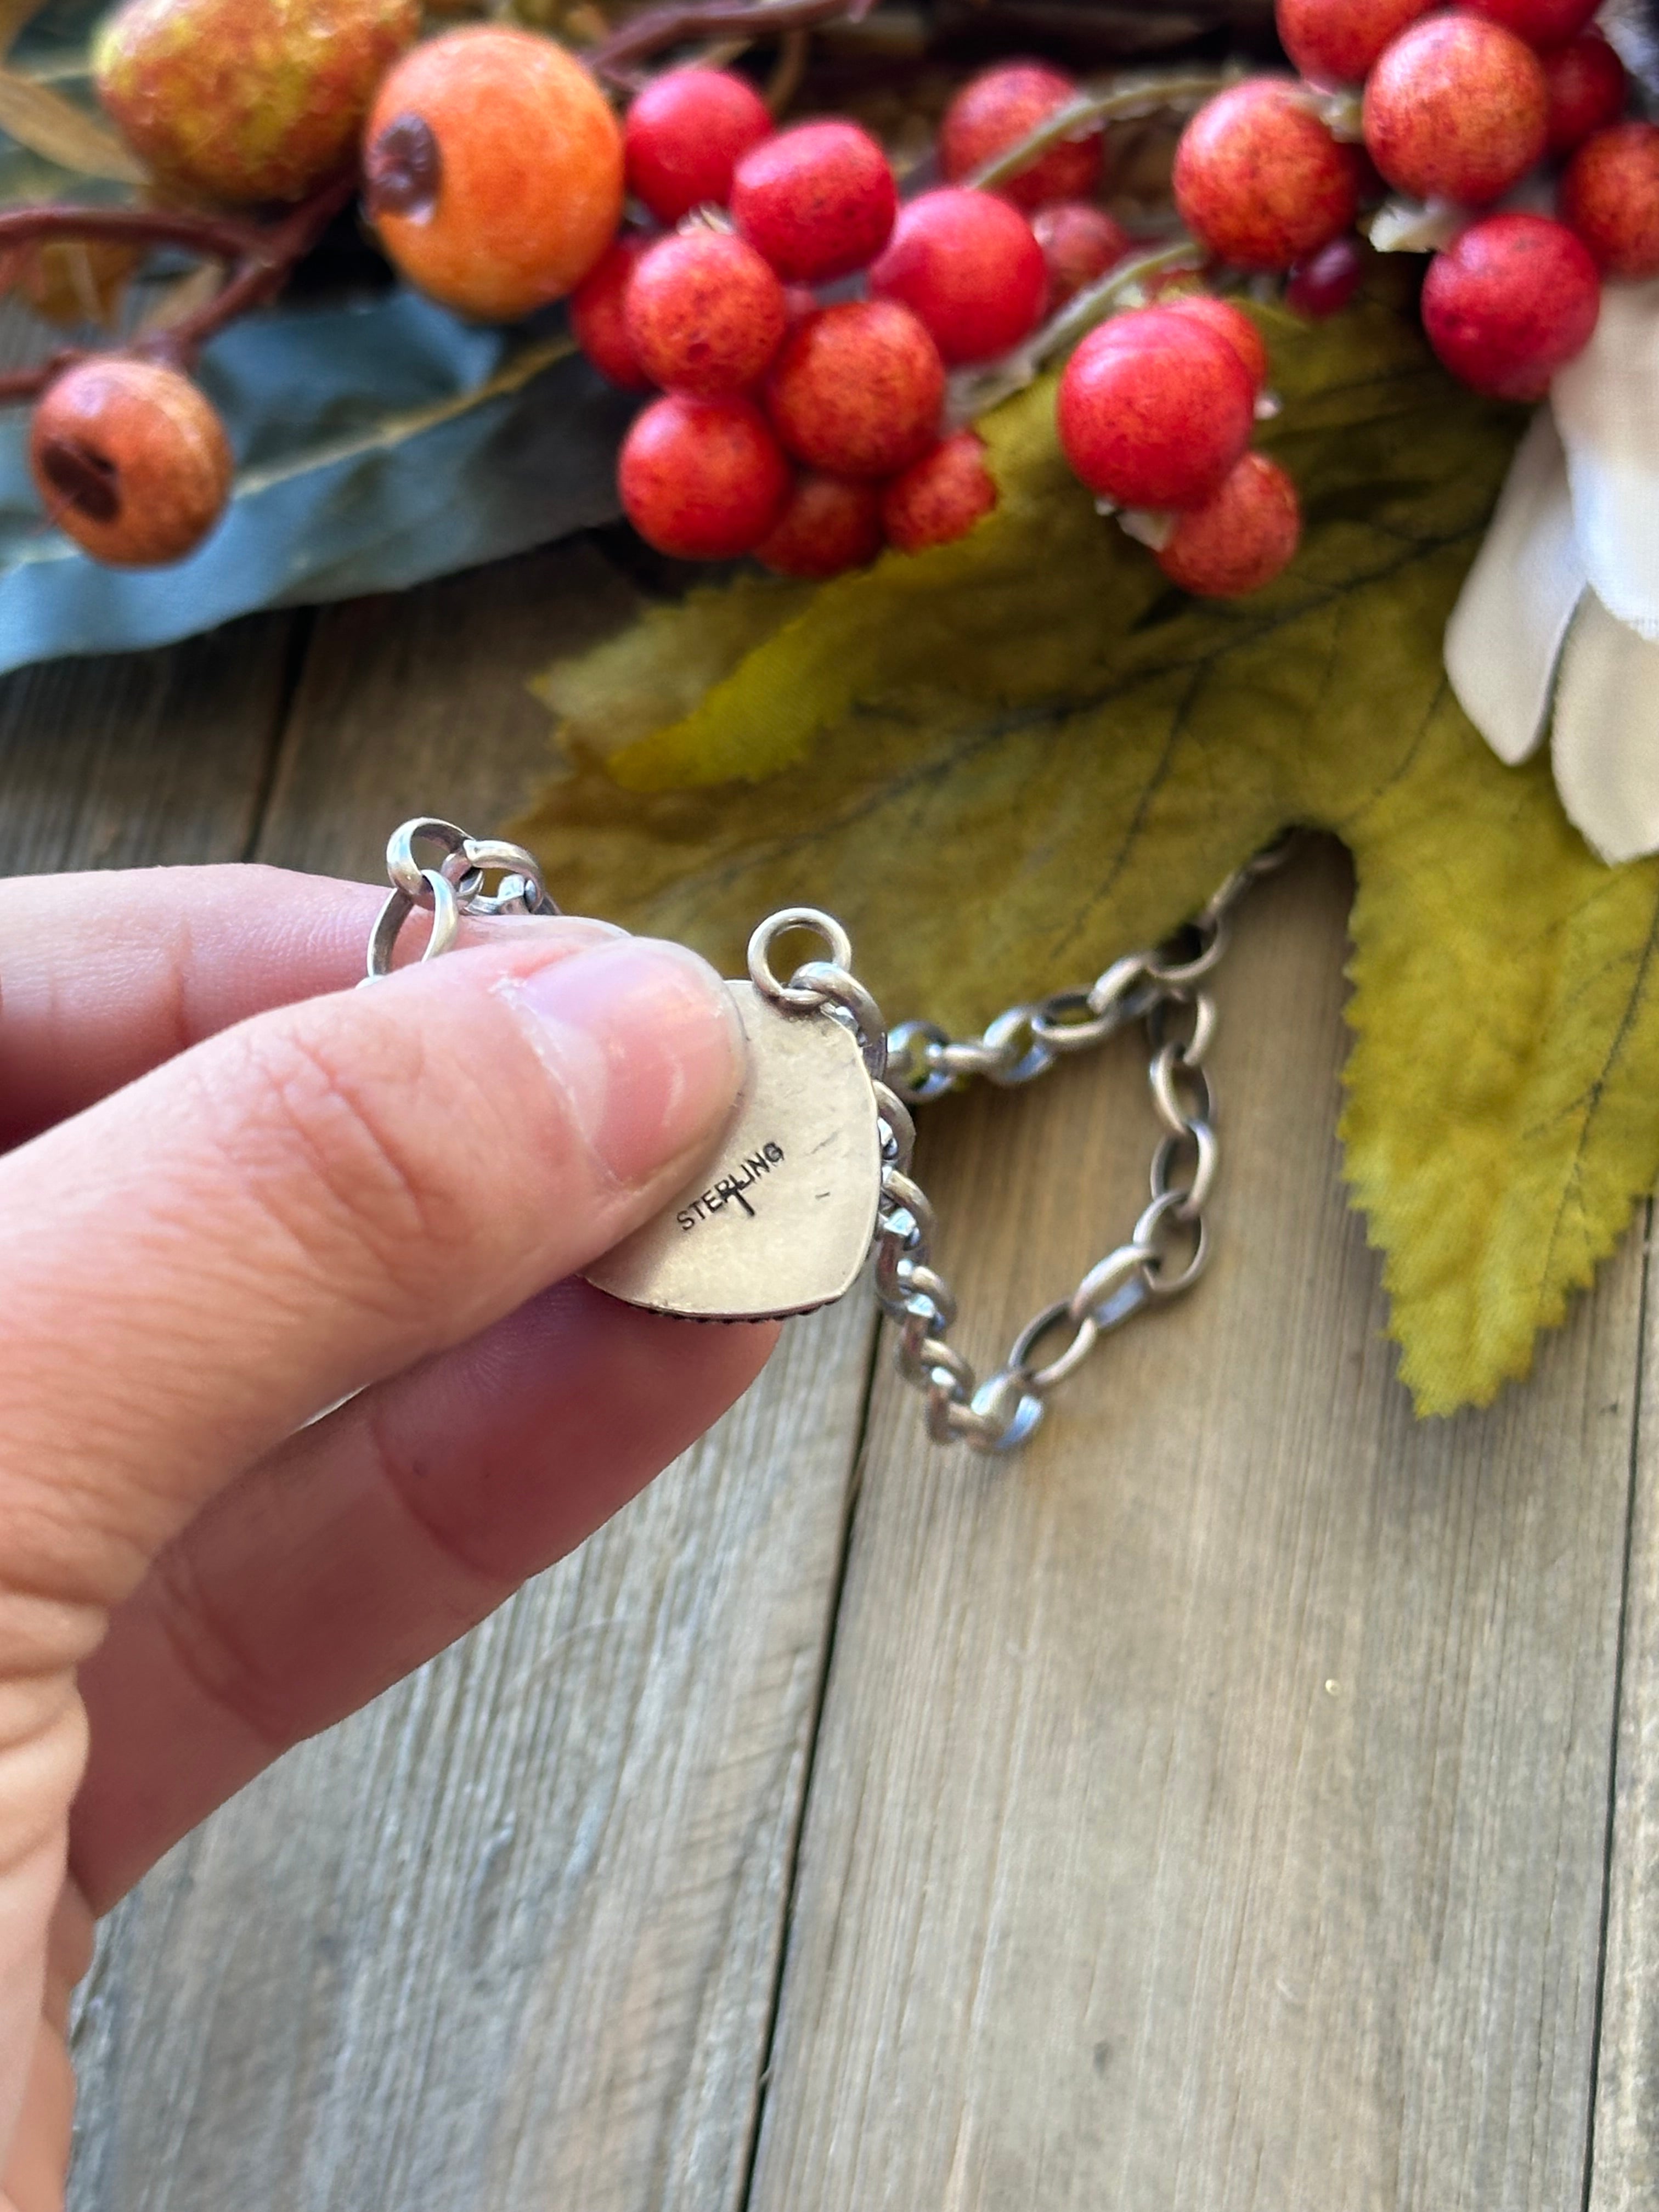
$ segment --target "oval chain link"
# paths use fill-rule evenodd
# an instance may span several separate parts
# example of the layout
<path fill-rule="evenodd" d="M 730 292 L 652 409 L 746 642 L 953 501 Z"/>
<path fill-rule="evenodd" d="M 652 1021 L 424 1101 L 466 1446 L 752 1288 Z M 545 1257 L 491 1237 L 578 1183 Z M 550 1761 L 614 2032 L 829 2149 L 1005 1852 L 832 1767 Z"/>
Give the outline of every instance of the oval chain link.
<path fill-rule="evenodd" d="M 875 1252 L 875 1291 L 882 1310 L 899 1325 L 895 1362 L 902 1376 L 925 1395 L 929 1435 L 988 1454 L 1018 1450 L 1042 1422 L 1048 1395 L 1081 1365 L 1105 1335 L 1150 1305 L 1180 1296 L 1199 1279 L 1211 1255 L 1206 1212 L 1219 1164 L 1214 1086 L 1204 1063 L 1217 1025 L 1214 1001 L 1201 987 L 1224 957 L 1231 910 L 1253 883 L 1284 863 L 1291 841 L 1283 838 L 1231 875 L 1188 925 L 1160 945 L 1117 959 L 1091 984 L 1006 1010 L 978 1037 L 954 1039 L 932 1022 L 907 1020 L 884 1036 L 874 1000 L 850 971 L 850 950 L 842 933 L 830 960 L 808 963 L 780 983 L 765 956 L 785 927 L 810 927 L 826 937 L 825 916 L 798 908 L 763 923 L 751 946 L 750 972 L 758 987 L 789 1006 L 826 1006 L 856 1034 L 875 1088 L 882 1144 L 882 1184 Z M 1150 1050 L 1147 1079 L 1162 1132 L 1152 1159 L 1148 1202 L 1126 1241 L 1094 1263 L 1069 1297 L 1040 1310 L 1017 1335 L 1004 1363 L 983 1382 L 947 1336 L 958 1315 L 955 1293 L 933 1263 L 933 1210 L 910 1172 L 915 1131 L 908 1109 L 980 1079 L 1008 1087 L 1030 1082 L 1070 1055 L 1095 1048 L 1138 1020 L 1145 1023 Z"/>

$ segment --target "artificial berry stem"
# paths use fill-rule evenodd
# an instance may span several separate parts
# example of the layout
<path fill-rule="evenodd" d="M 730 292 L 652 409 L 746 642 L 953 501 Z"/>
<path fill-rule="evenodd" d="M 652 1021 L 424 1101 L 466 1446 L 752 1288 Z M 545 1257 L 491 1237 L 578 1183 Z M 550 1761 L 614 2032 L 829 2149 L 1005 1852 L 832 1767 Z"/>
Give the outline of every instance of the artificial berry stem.
<path fill-rule="evenodd" d="M 1139 120 L 1161 112 L 1181 110 L 1203 103 L 1238 79 L 1241 72 L 1234 68 L 1155 74 L 1115 81 L 1108 89 L 1084 93 L 1051 112 L 1022 138 L 977 168 L 964 182 L 978 188 L 992 187 L 1024 167 L 1036 156 L 1094 123 Z"/>
<path fill-rule="evenodd" d="M 143 245 L 173 245 L 209 258 L 233 260 L 258 251 L 267 234 L 235 218 L 137 208 L 100 208 L 55 203 L 12 208 L 0 213 L 0 252 L 46 240 L 69 239 Z"/>
<path fill-rule="evenodd" d="M 1160 276 L 1200 271 L 1206 264 L 1205 249 L 1184 235 L 1176 240 L 1116 264 L 1104 277 L 1079 293 L 1025 342 L 1001 360 L 954 380 L 950 408 L 951 419 L 960 423 L 970 422 L 1030 385 L 1046 364 L 1071 351 L 1091 330 L 1120 308 L 1140 304 L 1146 286 Z"/>
<path fill-rule="evenodd" d="M 88 207 L 54 203 L 0 212 L 0 254 L 46 240 L 68 240 L 174 246 L 230 265 L 228 278 L 215 297 L 179 321 L 136 341 L 126 352 L 173 367 L 188 368 L 206 343 L 242 313 L 270 300 L 358 188 L 355 173 L 331 181 L 274 225 L 263 227 L 231 217 L 163 210 Z M 0 406 L 34 398 L 66 368 L 86 356 L 81 349 L 59 349 L 41 363 L 0 377 Z"/>
<path fill-rule="evenodd" d="M 667 4 L 648 9 L 635 15 L 587 52 L 583 58 L 598 76 L 627 88 L 635 83 L 635 65 L 656 53 L 691 40 L 735 35 L 748 40 L 808 28 L 834 21 L 860 21 L 876 0 L 667 0 Z"/>
<path fill-rule="evenodd" d="M 239 316 L 268 302 L 280 292 L 295 267 L 313 250 L 333 218 L 353 200 L 360 182 L 353 172 L 322 188 L 267 231 L 254 231 L 251 242 L 238 257 L 226 283 L 214 298 L 174 323 L 155 331 L 134 345 L 133 352 L 181 368 L 188 368 L 204 346 Z"/>

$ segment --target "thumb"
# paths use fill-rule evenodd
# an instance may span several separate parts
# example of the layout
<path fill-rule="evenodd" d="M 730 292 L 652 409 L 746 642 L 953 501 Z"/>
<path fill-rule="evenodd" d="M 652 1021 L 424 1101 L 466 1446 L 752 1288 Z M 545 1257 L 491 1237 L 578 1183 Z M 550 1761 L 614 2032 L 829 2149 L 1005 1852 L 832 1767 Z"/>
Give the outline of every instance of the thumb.
<path fill-rule="evenodd" d="M 328 1403 L 466 1338 L 596 1256 L 657 1209 L 720 1133 L 739 1084 L 744 1048 L 729 994 L 712 969 L 681 947 L 552 920 L 354 991 L 267 1013 L 203 1043 L 0 1162 L 0 1231 L 13 1287 L 0 1343 L 0 1520 L 9 1530 L 0 1582 L 54 1609 L 33 1622 L 33 1662 L 77 1661 L 81 1649 L 47 1655 L 39 1638 L 85 1638 L 210 1492 Z"/>

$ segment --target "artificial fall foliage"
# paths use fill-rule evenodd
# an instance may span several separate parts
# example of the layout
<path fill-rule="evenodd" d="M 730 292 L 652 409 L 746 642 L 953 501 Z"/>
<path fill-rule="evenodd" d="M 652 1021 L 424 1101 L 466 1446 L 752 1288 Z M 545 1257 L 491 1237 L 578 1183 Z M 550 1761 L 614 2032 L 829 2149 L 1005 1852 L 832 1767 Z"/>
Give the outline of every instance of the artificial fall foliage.
<path fill-rule="evenodd" d="M 860 967 L 889 1013 L 975 1028 L 1006 1004 L 1077 982 L 1181 921 L 1229 870 L 1286 823 L 1315 824 L 1343 838 L 1357 866 L 1345 1137 L 1347 1179 L 1382 1250 L 1403 1376 L 1424 1413 L 1482 1402 L 1528 1368 L 1535 1332 L 1559 1322 L 1659 1173 L 1659 864 L 1603 867 L 1562 817 L 1545 763 L 1504 769 L 1464 719 L 1444 681 L 1441 635 L 1523 419 L 1450 384 L 1396 301 L 1375 298 L 1323 326 L 1266 316 L 1283 414 L 1262 441 L 1294 473 L 1307 511 L 1304 549 L 1279 583 L 1238 603 L 1200 603 L 1171 592 L 1146 551 L 1099 518 L 1056 452 L 1051 389 L 1039 386 L 986 418 L 1002 503 L 965 541 L 809 590 L 746 578 L 648 614 L 625 635 L 544 679 L 573 763 L 522 825 L 567 906 L 691 940 L 732 973 L 755 920 L 780 903 L 822 903 L 848 922 Z"/>

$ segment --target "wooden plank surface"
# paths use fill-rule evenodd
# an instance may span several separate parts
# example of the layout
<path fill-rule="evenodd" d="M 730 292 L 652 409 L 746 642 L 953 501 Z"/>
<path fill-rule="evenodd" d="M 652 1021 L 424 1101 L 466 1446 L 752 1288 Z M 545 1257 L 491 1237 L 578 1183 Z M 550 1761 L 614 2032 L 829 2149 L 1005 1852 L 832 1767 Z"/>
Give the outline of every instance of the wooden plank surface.
<path fill-rule="evenodd" d="M 82 2115 L 74 2197 L 80 2212 L 222 2212 L 225 2205 L 528 2208 L 568 2201 L 591 2212 L 641 2212 L 669 2200 L 714 2212 L 738 2204 L 747 2170 L 802 1794 L 831 1623 L 873 1316 L 852 1302 L 795 1327 L 762 1383 L 721 1426 L 576 1557 L 536 1582 L 478 1632 L 356 1720 L 292 1756 L 173 1853 L 115 1917 L 82 2013 Z M 509 812 L 546 757 L 547 718 L 523 690 L 529 672 L 633 604 L 629 589 L 595 550 L 580 545 L 410 595 L 333 611 L 319 618 L 256 848 L 262 859 L 377 877 L 388 830 L 411 812 L 446 811 L 483 830 Z"/>
<path fill-rule="evenodd" d="M 289 663 L 304 618 L 283 615 L 253 617 L 202 639 L 143 654 L 39 666 L 0 680 L 0 866 L 5 873 L 239 859 L 249 851 L 283 722 Z"/>
<path fill-rule="evenodd" d="M 952 2212 L 1359 2212 L 1576 2206 L 1622 2212 L 1655 2202 L 1659 1529 L 1648 1506 L 1654 1446 L 1637 1431 L 1642 1254 L 1628 1247 L 1522 1389 L 1484 1416 L 1419 1427 L 1393 1378 L 1375 1262 L 1340 1200 L 1334 1142 L 1345 872 L 1328 849 L 1253 898 L 1219 987 L 1226 1181 L 1215 1273 L 1188 1304 L 1124 1333 L 1064 1395 L 1032 1455 L 1009 1467 L 933 1451 L 883 1362 L 841 1585 L 872 1322 L 858 1302 L 801 1327 L 746 1406 L 598 1540 L 372 1712 L 301 1752 L 175 1853 L 110 1925 L 82 2013 L 79 2212 L 261 2204 L 785 2212 L 949 2206 Z M 627 610 L 632 590 L 590 544 L 386 601 L 251 623 L 172 653 L 33 672 L 0 687 L 0 864 L 11 868 L 229 856 L 373 874 L 388 828 L 427 807 L 487 825 L 519 805 L 547 742 L 524 676 Z M 1127 1046 L 1020 1096 L 951 1102 L 927 1118 L 921 1159 L 981 1358 L 1133 1218 L 1153 1130 Z M 1617 1771 L 1611 1765 L 1632 1449 L 1638 1455 Z M 1594 2054 L 1610 1802 L 1616 1802 L 1602 2060 Z"/>
<path fill-rule="evenodd" d="M 1375 1262 L 1338 1194 L 1334 1134 L 1346 872 L 1327 850 L 1254 897 L 1224 975 L 1218 1065 L 1229 1159 L 1214 1275 L 1181 1309 L 1127 1330 L 1076 1383 L 1030 1457 L 1011 1471 L 928 1452 L 897 1382 L 878 1384 L 808 1819 L 754 2192 L 755 2212 L 950 2207 L 951 2212 L 1210 2212 L 1562 2208 L 1581 2202 L 1640 1285 L 1634 1245 L 1541 1358 L 1536 1379 L 1485 1415 L 1419 1426 L 1394 1378 Z M 1133 1217 L 1153 1125 L 1131 1059 L 1066 1072 L 1026 1098 L 980 1097 L 934 1116 L 921 1158 L 979 1351 L 998 1344 Z"/>

